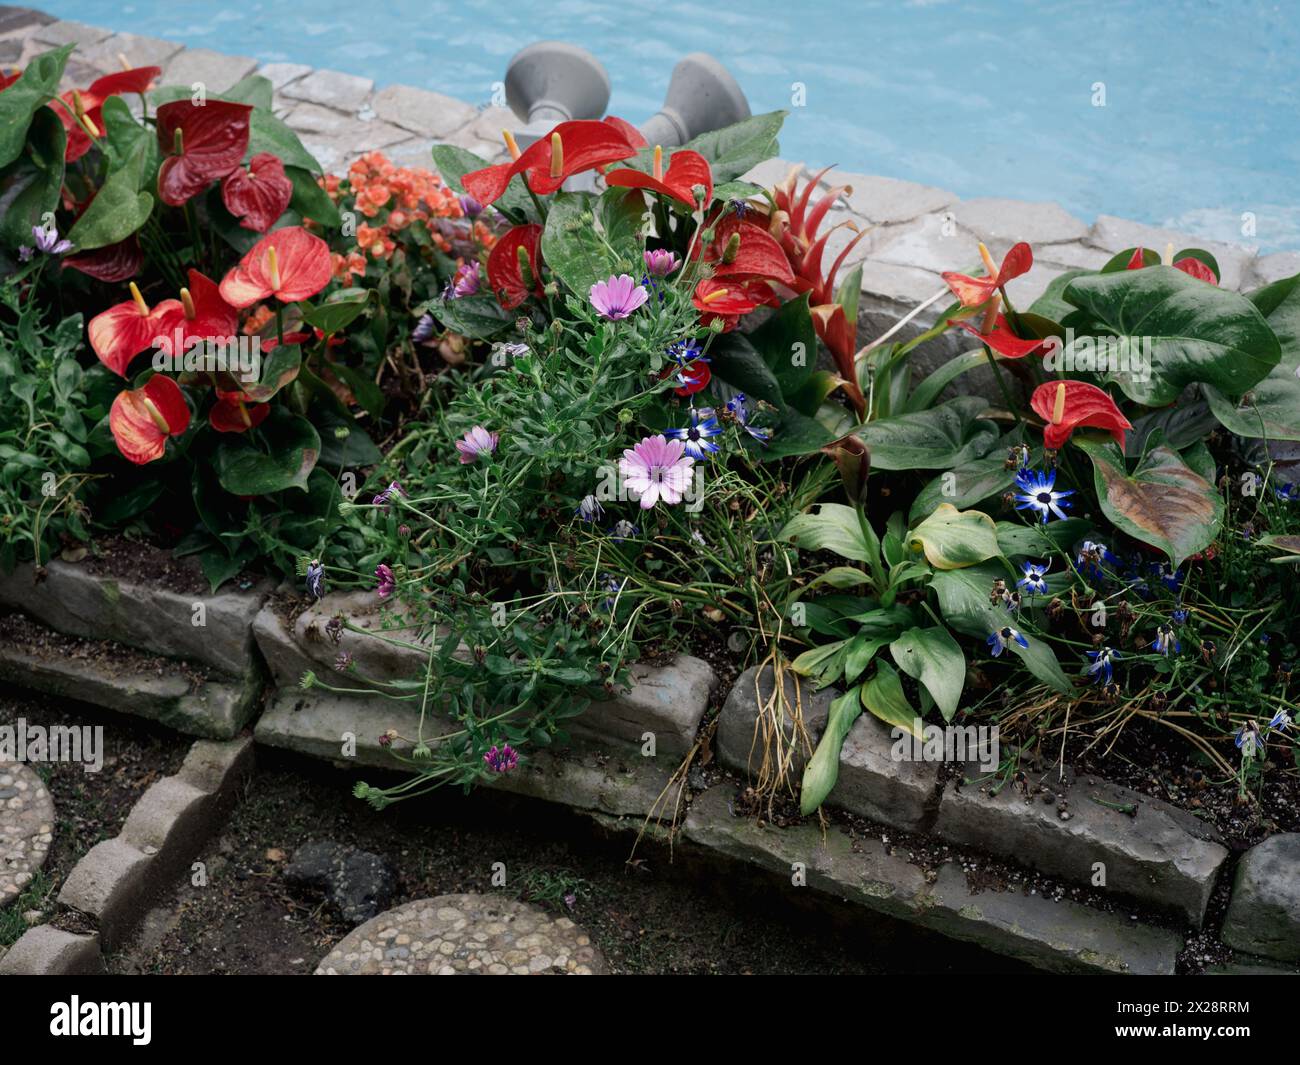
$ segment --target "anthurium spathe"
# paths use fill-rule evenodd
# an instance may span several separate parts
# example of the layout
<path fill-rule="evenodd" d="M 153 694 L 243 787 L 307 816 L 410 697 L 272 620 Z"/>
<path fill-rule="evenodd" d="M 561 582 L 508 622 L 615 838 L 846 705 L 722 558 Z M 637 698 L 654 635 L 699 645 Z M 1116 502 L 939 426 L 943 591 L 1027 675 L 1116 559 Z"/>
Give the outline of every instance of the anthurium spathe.
<path fill-rule="evenodd" d="M 222 200 L 228 211 L 239 219 L 242 227 L 258 232 L 266 232 L 280 217 L 289 205 L 293 192 L 293 186 L 280 159 L 271 153 L 263 152 L 252 156 L 247 170 L 238 165 L 222 179 Z"/>
<path fill-rule="evenodd" d="M 154 344 L 155 339 L 170 332 L 176 313 L 182 309 L 178 300 L 165 300 L 151 309 L 133 281 L 130 286 L 132 299 L 117 304 L 93 318 L 88 325 L 88 341 L 101 362 L 115 374 L 125 377 L 127 368 L 134 357 Z"/>
<path fill-rule="evenodd" d="M 487 268 L 489 283 L 501 306 L 508 311 L 516 308 L 532 295 L 541 296 L 543 291 L 540 276 L 541 259 L 540 244 L 543 231 L 539 224 L 527 224 L 511 228 L 498 239 L 489 254 Z"/>
<path fill-rule="evenodd" d="M 109 413 L 110 428 L 120 451 L 128 460 L 136 464 L 144 464 L 160 458 L 164 454 L 167 438 L 182 434 L 189 425 L 190 411 L 180 388 L 174 380 L 161 374 L 155 374 L 140 388 L 121 391 L 114 400 Z"/>
<path fill-rule="evenodd" d="M 1172 245 L 1170 245 L 1164 257 L 1168 264 L 1190 276 L 1217 286 L 1219 281 L 1213 270 L 1205 263 L 1189 255 L 1179 259 L 1173 259 Z M 1126 266 L 1127 270 L 1143 269 L 1147 264 L 1147 249 L 1138 246 Z"/>
<path fill-rule="evenodd" d="M 768 285 L 761 281 L 726 281 L 706 279 L 697 284 L 691 301 L 700 314 L 701 323 L 707 326 L 716 318 L 724 322 L 724 331 L 729 331 L 735 327 L 741 317 L 750 313 L 760 306 L 777 306 L 780 302 Z"/>
<path fill-rule="evenodd" d="M 797 283 L 786 254 L 779 243 L 764 227 L 733 214 L 727 214 L 713 225 L 714 240 L 703 249 L 704 260 L 712 266 L 714 278 L 720 281 L 735 282 L 766 280 L 778 282 L 793 289 Z"/>
<path fill-rule="evenodd" d="M 248 394 L 241 391 L 230 392 L 217 390 L 218 399 L 209 412 L 209 423 L 215 431 L 225 433 L 243 433 L 261 424 L 270 414 L 270 405 L 266 403 L 254 403 Z"/>
<path fill-rule="evenodd" d="M 188 273 L 188 286 L 180 291 L 180 301 L 169 301 L 164 316 L 165 334 L 169 342 L 173 344 L 173 354 L 180 354 L 186 344 L 191 338 L 210 339 L 224 339 L 236 336 L 239 331 L 238 312 L 222 296 L 218 284 L 199 271 L 191 268 Z"/>
<path fill-rule="evenodd" d="M 158 139 L 164 155 L 158 176 L 158 191 L 162 202 L 178 207 L 237 168 L 245 155 L 249 141 L 251 106 L 209 98 L 201 106 L 186 99 L 160 105 L 156 114 Z"/>
<path fill-rule="evenodd" d="M 1000 265 L 996 265 L 984 244 L 979 244 L 979 251 L 986 268 L 986 276 L 977 278 L 953 272 L 944 272 L 941 276 L 963 307 L 975 307 L 986 303 L 996 292 L 1010 281 L 1027 273 L 1032 268 L 1033 256 L 1029 244 L 1021 242 L 1014 245 L 1007 253 Z"/>
<path fill-rule="evenodd" d="M 1082 426 L 1108 430 L 1122 449 L 1125 441 L 1124 432 L 1134 428 L 1108 394 L 1101 388 L 1078 380 L 1049 381 L 1036 388 L 1031 397 L 1031 408 L 1047 422 L 1044 431 L 1044 446 L 1055 451 L 1063 446 L 1075 429 Z"/>
<path fill-rule="evenodd" d="M 1015 333 L 1004 315 L 999 312 L 1000 296 L 995 293 L 987 311 L 977 319 L 950 319 L 949 323 L 972 334 L 990 349 L 1006 358 L 1019 359 L 1038 352 L 1043 349 L 1045 342 L 1039 338 L 1023 339 Z"/>
<path fill-rule="evenodd" d="M 514 158 L 512 162 L 492 166 L 466 174 L 462 181 L 465 191 L 485 207 L 501 197 L 515 174 L 523 174 L 530 189 L 539 196 L 555 192 L 571 176 L 591 169 L 603 167 L 635 155 L 639 146 L 633 143 L 627 124 L 592 120 L 577 120 L 561 123 Z M 506 134 L 507 143 L 513 154 L 518 151 L 511 136 Z"/>
<path fill-rule="evenodd" d="M 692 208 L 696 206 L 695 187 L 700 186 L 704 189 L 702 203 L 707 205 L 712 199 L 713 183 L 711 168 L 707 160 L 695 151 L 684 149 L 672 153 L 666 173 L 662 164 L 662 149 L 657 146 L 654 152 L 652 173 L 627 168 L 610 171 L 604 177 L 609 186 L 647 189 L 672 198 Z"/>
<path fill-rule="evenodd" d="M 102 106 L 108 98 L 115 95 L 144 94 L 161 74 L 161 67 L 149 66 L 123 70 L 98 78 L 83 90 L 68 90 L 59 97 L 58 105 L 53 108 L 64 126 L 67 136 L 65 159 L 69 164 L 79 159 L 92 147 L 92 138 L 103 136 Z"/>
<path fill-rule="evenodd" d="M 332 276 L 330 253 L 326 242 L 298 225 L 279 229 L 267 234 L 252 247 L 237 266 L 231 269 L 220 284 L 220 295 L 231 307 L 242 309 L 273 296 L 284 304 L 310 298 L 326 287 Z"/>

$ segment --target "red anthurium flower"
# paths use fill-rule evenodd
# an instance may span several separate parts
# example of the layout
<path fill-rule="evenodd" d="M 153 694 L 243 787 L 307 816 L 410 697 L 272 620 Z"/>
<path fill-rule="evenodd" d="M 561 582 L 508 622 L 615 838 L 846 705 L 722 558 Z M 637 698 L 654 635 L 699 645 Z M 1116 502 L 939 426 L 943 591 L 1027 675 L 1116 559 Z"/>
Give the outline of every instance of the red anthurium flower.
<path fill-rule="evenodd" d="M 209 423 L 215 431 L 229 433 L 241 433 L 257 426 L 270 415 L 270 404 L 251 402 L 251 397 L 241 391 L 230 392 L 217 390 L 218 399 L 209 412 Z"/>
<path fill-rule="evenodd" d="M 987 302 L 996 291 L 1010 281 L 1028 272 L 1033 262 L 1032 250 L 1026 242 L 1020 242 L 1013 246 L 1004 258 L 1001 266 L 996 266 L 984 244 L 978 245 L 987 273 L 985 277 L 975 278 L 953 272 L 944 272 L 941 276 L 963 307 L 978 306 Z"/>
<path fill-rule="evenodd" d="M 159 197 L 170 206 L 179 206 L 208 187 L 211 182 L 223 178 L 239 165 L 247 149 L 252 106 L 209 98 L 201 107 L 185 99 L 161 105 L 156 114 L 158 138 L 165 155 L 158 174 Z"/>
<path fill-rule="evenodd" d="M 673 391 L 677 396 L 684 397 L 695 394 L 708 386 L 711 380 L 711 371 L 707 361 L 698 358 L 681 367 L 670 365 L 661 372 L 660 379 L 676 378 L 680 383 Z"/>
<path fill-rule="evenodd" d="M 102 363 L 117 375 L 125 377 L 127 368 L 134 357 L 154 343 L 155 339 L 168 333 L 172 316 L 181 308 L 178 300 L 165 300 L 150 310 L 133 281 L 130 285 L 132 299 L 115 305 L 92 319 L 88 326 L 88 338 L 92 348 Z"/>
<path fill-rule="evenodd" d="M 797 282 L 786 254 L 781 245 L 764 227 L 744 219 L 733 213 L 727 215 L 714 225 L 714 241 L 702 250 L 705 261 L 713 265 L 713 277 L 720 281 L 770 280 L 794 288 Z"/>
<path fill-rule="evenodd" d="M 227 209 L 241 220 L 242 227 L 258 232 L 267 231 L 287 208 L 292 197 L 293 186 L 280 159 L 271 153 L 263 152 L 252 157 L 247 172 L 241 165 L 235 168 L 222 180 L 222 199 Z"/>
<path fill-rule="evenodd" d="M 512 163 L 500 164 L 466 174 L 462 181 L 465 191 L 485 206 L 500 198 L 514 175 L 523 173 L 530 189 L 540 195 L 555 192 L 571 175 L 602 167 L 634 155 L 639 148 L 630 141 L 625 122 L 618 125 L 604 121 L 577 120 L 561 123 L 520 154 L 508 132 L 505 137 L 514 157 Z"/>
<path fill-rule="evenodd" d="M 995 293 L 979 323 L 965 319 L 949 319 L 948 324 L 956 326 L 974 335 L 992 350 L 1007 358 L 1019 359 L 1038 352 L 1043 348 L 1045 341 L 1038 339 L 1022 339 L 1013 332 L 1005 316 L 999 313 L 1001 298 L 999 294 Z"/>
<path fill-rule="evenodd" d="M 0 70 L 0 93 L 6 89 L 20 78 L 22 74 L 22 70 L 16 70 L 11 74 L 7 74 L 2 70 Z"/>
<path fill-rule="evenodd" d="M 540 241 L 543 228 L 535 223 L 513 227 L 500 237 L 489 254 L 487 269 L 489 283 L 501 306 L 508 311 L 524 303 L 531 295 L 542 296 Z M 525 261 L 531 277 L 525 277 Z"/>
<path fill-rule="evenodd" d="M 739 318 L 751 312 L 760 306 L 778 306 L 780 302 L 769 286 L 761 281 L 724 281 L 713 279 L 699 281 L 692 298 L 692 303 L 701 313 L 701 323 L 707 325 L 716 317 L 724 322 L 724 331 L 729 331 L 735 327 Z"/>
<path fill-rule="evenodd" d="M 63 269 L 75 269 L 102 282 L 115 283 L 125 281 L 135 276 L 143 265 L 143 254 L 136 236 L 133 234 L 122 241 L 93 250 L 63 257 L 60 264 Z"/>
<path fill-rule="evenodd" d="M 712 201 L 713 183 L 710 164 L 702 155 L 691 150 L 680 150 L 673 153 L 666 174 L 662 166 L 662 148 L 656 147 L 654 153 L 653 174 L 633 169 L 620 169 L 608 172 L 605 176 L 607 184 L 611 186 L 648 189 L 670 197 L 692 208 L 696 206 L 694 186 L 704 186 L 704 205 Z"/>
<path fill-rule="evenodd" d="M 220 294 L 231 306 L 242 309 L 272 296 L 286 304 L 306 299 L 320 292 L 331 281 L 332 273 L 328 244 L 302 227 L 285 227 L 269 233 L 255 244 L 236 267 L 229 271 L 220 286 Z"/>
<path fill-rule="evenodd" d="M 1211 268 L 1201 261 L 1192 257 L 1185 258 L 1170 262 L 1173 267 L 1193 277 L 1213 285 L 1218 285 L 1218 279 Z M 1143 269 L 1146 265 L 1145 256 L 1146 249 L 1138 246 L 1126 266 L 1127 270 Z M 1172 258 L 1172 244 L 1167 255 L 1167 260 Z"/>
<path fill-rule="evenodd" d="M 161 74 L 161 67 L 150 66 L 129 69 L 100 77 L 84 90 L 69 90 L 58 97 L 62 105 L 54 108 L 67 132 L 65 160 L 70 163 L 82 157 L 91 147 L 92 141 L 87 129 L 97 137 L 103 135 L 102 105 L 112 95 L 143 94 Z"/>
<path fill-rule="evenodd" d="M 1120 447 L 1124 447 L 1124 431 L 1134 428 L 1108 394 L 1099 387 L 1077 380 L 1048 381 L 1036 388 L 1031 397 L 1031 408 L 1048 423 L 1044 429 L 1044 446 L 1055 451 L 1063 446 L 1075 428 L 1082 426 L 1106 429 L 1110 432 Z"/>
<path fill-rule="evenodd" d="M 638 129 L 630 123 L 620 117 L 610 115 L 601 120 L 612 127 L 621 134 L 628 143 L 637 150 L 647 147 L 648 143 Z"/>
<path fill-rule="evenodd" d="M 109 415 L 110 428 L 120 451 L 131 463 L 142 464 L 156 460 L 163 455 L 168 437 L 182 434 L 189 425 L 190 412 L 180 388 L 174 380 L 161 374 L 154 374 L 141 388 L 121 391 L 114 400 Z"/>
<path fill-rule="evenodd" d="M 177 335 L 182 345 L 191 338 L 222 339 L 236 336 L 239 332 L 238 311 L 223 298 L 219 285 L 192 267 L 188 272 L 189 286 L 182 289 L 180 302 L 171 301 L 166 317 L 167 333 Z"/>

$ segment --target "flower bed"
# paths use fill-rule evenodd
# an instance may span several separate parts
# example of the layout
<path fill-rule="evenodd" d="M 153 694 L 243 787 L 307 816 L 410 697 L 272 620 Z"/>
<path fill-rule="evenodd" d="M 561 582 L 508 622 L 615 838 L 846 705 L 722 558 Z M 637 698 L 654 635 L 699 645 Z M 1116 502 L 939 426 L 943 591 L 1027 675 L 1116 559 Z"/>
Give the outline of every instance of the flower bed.
<path fill-rule="evenodd" d="M 861 234 L 836 233 L 825 221 L 846 190 L 791 176 L 765 189 L 745 177 L 775 153 L 782 114 L 762 115 L 664 151 L 619 119 L 566 122 L 498 166 L 449 144 L 432 147 L 436 174 L 367 155 L 343 176 L 326 175 L 272 110 L 270 82 L 251 75 L 217 98 L 154 85 L 157 67 L 125 71 L 56 97 L 69 48 L 59 48 L 2 83 L 0 173 L 18 194 L 0 229 L 5 271 L 0 320 L 0 563 L 11 572 L 5 600 L 59 629 L 238 671 L 255 637 L 277 684 L 258 737 L 290 745 L 300 703 L 345 710 L 298 739 L 322 755 L 348 731 L 373 758 L 410 768 L 409 782 L 356 787 L 376 807 L 440 785 L 516 784 L 581 735 L 652 750 L 663 787 L 712 758 L 711 730 L 700 731 L 713 681 L 758 666 L 782 678 L 753 708 L 749 751 L 725 760 L 752 775 L 751 809 L 781 821 L 815 813 L 863 749 L 845 745 L 863 714 L 897 733 L 892 763 L 919 762 L 936 797 L 956 774 L 987 795 L 1038 795 L 1076 763 L 1126 778 L 1134 750 L 1157 750 L 1165 771 L 1145 792 L 1195 811 L 1226 801 L 1247 812 L 1214 828 L 1235 850 L 1299 826 L 1293 669 L 1300 541 L 1300 275 L 1243 295 L 1222 289 L 1216 257 L 1202 250 L 1126 248 L 1102 268 L 1059 275 L 1030 306 L 1013 306 L 1007 284 L 1034 271 L 1033 249 L 1019 242 L 943 274 L 953 299 L 931 328 L 906 341 L 859 338 L 859 273 L 843 268 Z M 208 590 L 172 597 L 137 582 L 123 608 L 50 612 L 77 558 L 112 533 L 196 558 Z M 272 582 L 249 587 L 217 640 L 183 633 L 196 604 L 209 614 L 248 569 L 292 582 L 295 590 L 262 607 Z M 933 816 L 908 817 L 906 797 L 872 816 L 970 840 L 982 819 L 949 796 Z M 1199 924 L 1222 857 L 1211 845 L 1193 881 L 1164 900 Z M 971 349 L 922 375 L 911 360 L 942 335 L 970 337 Z M 953 726 L 993 737 L 979 768 L 945 749 Z M 633 664 L 671 662 L 659 717 Z M 971 371 L 990 374 L 992 397 L 951 394 Z M 1048 870 L 1081 878 L 1067 840 Z"/>

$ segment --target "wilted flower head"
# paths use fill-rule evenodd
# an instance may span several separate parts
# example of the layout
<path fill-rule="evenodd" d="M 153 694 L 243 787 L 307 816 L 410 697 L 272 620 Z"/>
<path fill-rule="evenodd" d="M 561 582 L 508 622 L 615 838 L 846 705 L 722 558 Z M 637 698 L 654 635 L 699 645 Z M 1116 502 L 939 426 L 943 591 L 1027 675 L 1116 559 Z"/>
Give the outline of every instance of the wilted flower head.
<path fill-rule="evenodd" d="M 319 560 L 313 560 L 308 563 L 306 570 L 306 585 L 308 593 L 315 599 L 319 600 L 323 597 L 325 589 L 324 566 Z"/>
<path fill-rule="evenodd" d="M 418 321 L 412 333 L 412 341 L 419 344 L 427 343 L 432 337 L 435 331 L 435 321 L 431 314 L 425 313 Z"/>
<path fill-rule="evenodd" d="M 453 298 L 460 298 L 476 294 L 479 288 L 479 270 L 476 263 L 465 263 L 458 268 L 450 285 L 450 291 Z"/>
<path fill-rule="evenodd" d="M 639 530 L 637 526 L 631 522 L 625 519 L 620 519 L 610 531 L 611 537 L 617 542 L 621 542 L 628 539 L 632 539 L 638 534 Z"/>
<path fill-rule="evenodd" d="M 467 464 L 472 463 L 481 456 L 490 455 L 496 450 L 499 434 L 495 432 L 489 432 L 481 426 L 475 426 L 465 433 L 462 439 L 456 441 L 455 445 L 460 454 L 460 464 Z"/>
<path fill-rule="evenodd" d="M 378 582 L 377 587 L 377 593 L 380 598 L 387 598 L 394 592 L 396 587 L 394 574 L 391 568 L 386 564 L 380 563 L 374 571 Z"/>
<path fill-rule="evenodd" d="M 599 519 L 603 514 L 603 508 L 596 496 L 588 493 L 580 502 L 575 510 L 578 517 L 585 522 L 592 523 Z"/>
<path fill-rule="evenodd" d="M 753 413 L 750 409 L 746 393 L 738 393 L 726 402 L 725 408 L 729 416 L 735 420 L 750 436 L 762 443 L 767 443 L 771 438 L 772 434 L 770 430 L 758 427 L 752 424 Z"/>
<path fill-rule="evenodd" d="M 660 278 L 667 276 L 677 269 L 680 264 L 680 259 L 674 252 L 663 249 L 647 250 L 643 253 L 644 263 L 649 276 Z"/>
<path fill-rule="evenodd" d="M 648 292 L 629 275 L 623 274 L 592 284 L 589 294 L 590 301 L 600 315 L 611 320 L 625 319 L 648 300 Z"/>
<path fill-rule="evenodd" d="M 499 747 L 494 745 L 485 753 L 484 760 L 491 772 L 502 773 L 507 772 L 515 768 L 518 763 L 518 754 L 509 744 L 504 744 Z"/>
<path fill-rule="evenodd" d="M 394 481 L 389 483 L 387 487 L 376 494 L 372 502 L 376 506 L 385 509 L 387 509 L 393 499 L 397 497 L 405 497 L 406 495 L 399 482 Z"/>
<path fill-rule="evenodd" d="M 468 194 L 463 194 L 458 197 L 458 201 L 462 211 L 466 217 L 473 219 L 477 218 L 484 209 L 482 204 L 475 198 Z"/>

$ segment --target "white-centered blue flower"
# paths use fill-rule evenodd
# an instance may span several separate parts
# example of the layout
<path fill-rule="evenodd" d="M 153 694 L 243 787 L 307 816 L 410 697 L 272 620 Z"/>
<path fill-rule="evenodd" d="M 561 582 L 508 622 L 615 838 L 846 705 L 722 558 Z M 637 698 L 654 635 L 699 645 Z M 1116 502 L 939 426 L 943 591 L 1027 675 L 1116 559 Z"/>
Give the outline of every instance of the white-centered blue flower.
<path fill-rule="evenodd" d="M 689 409 L 691 423 L 688 427 L 665 430 L 665 436 L 669 439 L 685 441 L 685 454 L 696 460 L 703 460 L 706 456 L 720 452 L 720 445 L 712 439 L 720 435 L 723 430 L 712 408 L 693 408 Z"/>
<path fill-rule="evenodd" d="M 1028 648 L 1028 641 L 1020 632 L 1009 626 L 1004 626 L 990 634 L 986 639 L 993 657 L 999 657 L 1003 650 L 1015 643 L 1024 648 Z"/>
<path fill-rule="evenodd" d="M 1017 476 L 1017 485 L 1020 489 L 1016 497 L 1016 510 L 1031 510 L 1038 514 L 1042 522 L 1047 523 L 1053 515 L 1061 519 L 1066 519 L 1065 509 L 1071 505 L 1065 500 L 1074 494 L 1074 490 L 1055 490 L 1056 471 L 1028 470 Z"/>
<path fill-rule="evenodd" d="M 1088 657 L 1094 660 L 1087 670 L 1088 674 L 1094 677 L 1095 682 L 1109 684 L 1113 682 L 1113 663 L 1122 657 L 1119 652 L 1108 646 L 1104 646 L 1098 650 L 1087 652 Z"/>
<path fill-rule="evenodd" d="M 1177 639 L 1173 626 L 1167 623 L 1162 623 L 1157 628 L 1157 634 L 1152 646 L 1157 652 L 1167 657 L 1171 653 L 1181 653 L 1181 642 Z"/>
<path fill-rule="evenodd" d="M 1047 594 L 1048 588 L 1045 576 L 1050 567 L 1050 561 L 1043 564 L 1026 562 L 1022 564 L 1023 577 L 1017 582 L 1018 586 L 1023 588 L 1031 594 Z"/>

